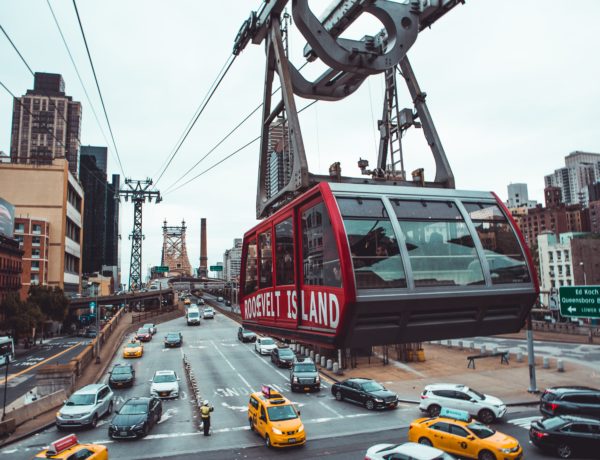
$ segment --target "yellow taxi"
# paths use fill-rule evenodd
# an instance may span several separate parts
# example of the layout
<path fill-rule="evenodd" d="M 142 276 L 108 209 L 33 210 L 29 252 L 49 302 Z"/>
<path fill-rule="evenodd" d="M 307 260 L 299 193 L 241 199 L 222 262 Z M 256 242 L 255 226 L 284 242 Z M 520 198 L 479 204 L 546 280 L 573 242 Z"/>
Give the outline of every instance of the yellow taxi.
<path fill-rule="evenodd" d="M 483 460 L 521 460 L 524 451 L 516 439 L 495 430 L 470 418 L 469 414 L 465 411 L 442 408 L 439 417 L 429 418 L 422 418 L 415 420 L 409 425 L 408 440 L 412 442 L 416 442 L 437 448 L 460 457 L 468 457 Z"/>
<path fill-rule="evenodd" d="M 191 300 L 189 298 L 185 298 L 183 302 L 185 305 L 189 305 L 191 304 Z"/>
<path fill-rule="evenodd" d="M 50 444 L 48 448 L 37 454 L 34 458 L 55 459 L 62 459 L 66 460 L 77 459 L 100 460 L 108 460 L 108 451 L 107 446 L 95 444 L 80 444 L 75 434 L 71 434 L 56 441 Z"/>
<path fill-rule="evenodd" d="M 143 352 L 144 350 L 143 345 L 138 341 L 134 339 L 127 343 L 123 349 L 123 358 L 138 358 L 143 356 Z"/>
<path fill-rule="evenodd" d="M 279 448 L 304 445 L 306 442 L 306 435 L 303 423 L 300 418 L 300 413 L 292 402 L 279 393 L 267 386 L 263 386 L 261 392 L 251 393 L 248 408 L 248 417 L 250 429 L 258 433 L 265 441 L 266 447 L 277 447 Z"/>

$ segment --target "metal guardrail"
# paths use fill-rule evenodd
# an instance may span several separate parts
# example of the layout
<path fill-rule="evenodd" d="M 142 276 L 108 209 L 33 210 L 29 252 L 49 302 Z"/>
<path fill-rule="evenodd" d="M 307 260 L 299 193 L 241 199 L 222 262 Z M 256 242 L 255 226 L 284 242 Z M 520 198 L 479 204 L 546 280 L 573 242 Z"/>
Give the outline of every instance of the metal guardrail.
<path fill-rule="evenodd" d="M 200 394 L 199 386 L 194 374 L 190 363 L 187 357 L 184 352 L 183 357 L 183 365 L 190 391 L 190 399 L 194 402 L 192 403 L 200 416 L 200 410 L 203 400 Z"/>

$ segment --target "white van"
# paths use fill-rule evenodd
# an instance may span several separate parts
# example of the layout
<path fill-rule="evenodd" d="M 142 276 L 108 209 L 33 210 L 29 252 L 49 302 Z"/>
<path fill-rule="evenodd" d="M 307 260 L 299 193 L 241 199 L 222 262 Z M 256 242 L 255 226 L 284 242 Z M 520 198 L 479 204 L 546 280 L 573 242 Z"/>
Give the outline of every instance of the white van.
<path fill-rule="evenodd" d="M 190 306 L 187 311 L 186 317 L 187 325 L 200 325 L 200 312 L 197 306 Z"/>

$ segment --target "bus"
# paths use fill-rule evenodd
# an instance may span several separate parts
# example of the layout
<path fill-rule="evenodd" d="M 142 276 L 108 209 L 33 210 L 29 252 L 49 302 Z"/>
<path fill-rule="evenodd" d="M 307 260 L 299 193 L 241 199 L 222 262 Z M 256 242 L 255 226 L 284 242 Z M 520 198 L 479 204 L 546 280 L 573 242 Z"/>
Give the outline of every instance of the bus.
<path fill-rule="evenodd" d="M 0 337 L 0 366 L 3 366 L 10 362 L 14 361 L 14 342 L 12 337 L 6 336 L 2 336 L 4 337 Z"/>

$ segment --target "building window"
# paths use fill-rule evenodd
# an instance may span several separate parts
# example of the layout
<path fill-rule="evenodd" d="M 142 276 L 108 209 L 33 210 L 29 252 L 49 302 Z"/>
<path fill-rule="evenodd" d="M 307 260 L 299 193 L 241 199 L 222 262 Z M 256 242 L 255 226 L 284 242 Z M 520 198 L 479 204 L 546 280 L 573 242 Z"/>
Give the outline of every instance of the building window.
<path fill-rule="evenodd" d="M 16 222 L 14 231 L 18 233 L 23 233 L 24 231 L 24 223 L 17 223 Z"/>
<path fill-rule="evenodd" d="M 34 271 L 39 271 L 40 263 L 39 261 L 32 261 L 31 264 L 31 270 Z"/>
<path fill-rule="evenodd" d="M 548 252 L 549 262 L 553 262 L 554 261 L 553 254 L 552 252 Z"/>
<path fill-rule="evenodd" d="M 35 234 L 41 234 L 41 225 L 39 224 L 33 224 L 32 227 L 32 233 Z"/>
<path fill-rule="evenodd" d="M 38 249 L 32 249 L 32 258 L 40 258 L 40 250 Z"/>
<path fill-rule="evenodd" d="M 37 247 L 39 247 L 41 243 L 41 238 L 39 236 L 36 236 L 32 237 L 32 246 Z"/>
<path fill-rule="evenodd" d="M 33 285 L 39 285 L 39 274 L 32 274 L 31 276 L 31 280 L 30 284 Z"/>

